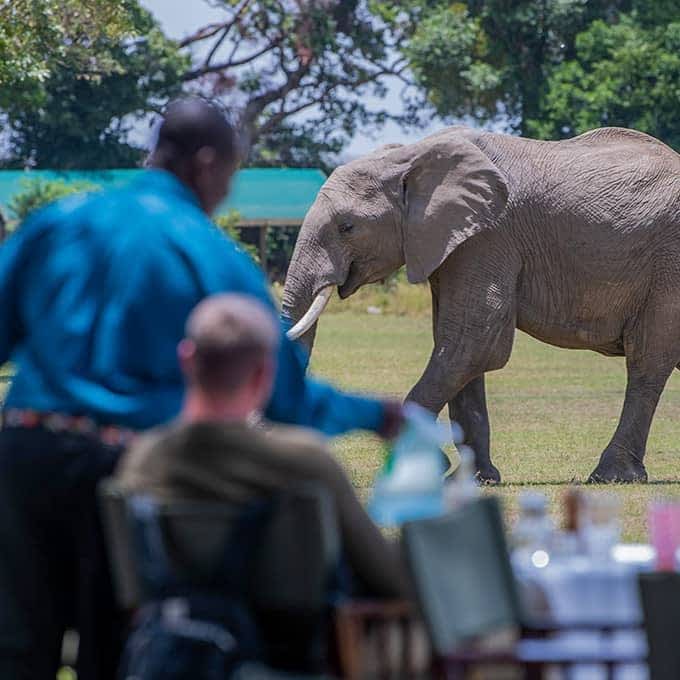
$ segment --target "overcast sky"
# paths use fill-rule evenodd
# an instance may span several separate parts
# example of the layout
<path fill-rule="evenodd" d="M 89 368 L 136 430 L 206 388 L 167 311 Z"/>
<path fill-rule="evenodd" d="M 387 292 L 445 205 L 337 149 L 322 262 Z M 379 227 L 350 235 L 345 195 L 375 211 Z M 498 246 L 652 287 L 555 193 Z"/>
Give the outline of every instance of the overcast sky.
<path fill-rule="evenodd" d="M 166 34 L 173 38 L 181 38 L 212 21 L 220 20 L 223 14 L 220 10 L 211 7 L 203 0 L 140 0 L 140 4 L 150 10 L 158 20 Z M 400 142 L 405 143 L 416 140 L 443 125 L 438 122 L 434 122 L 427 130 L 404 132 L 395 123 L 388 123 L 374 137 L 360 131 L 342 155 L 350 157 L 361 155 L 384 143 Z M 399 84 L 390 89 L 385 100 L 381 102 L 385 108 L 400 111 Z M 144 130 L 139 132 L 145 136 L 148 133 Z"/>

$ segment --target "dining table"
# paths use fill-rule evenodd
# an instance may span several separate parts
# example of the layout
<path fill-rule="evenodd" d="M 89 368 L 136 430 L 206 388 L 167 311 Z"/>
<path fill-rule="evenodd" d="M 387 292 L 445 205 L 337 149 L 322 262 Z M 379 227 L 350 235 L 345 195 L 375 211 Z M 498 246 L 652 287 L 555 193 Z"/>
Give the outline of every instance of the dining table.
<path fill-rule="evenodd" d="M 646 680 L 649 676 L 646 662 L 647 644 L 643 626 L 643 613 L 638 584 L 639 573 L 655 570 L 655 550 L 646 544 L 617 544 L 605 555 L 594 556 L 580 553 L 550 555 L 546 553 L 513 556 L 512 562 L 525 619 L 534 630 L 544 629 L 558 652 L 593 661 L 573 666 L 570 670 L 569 680 L 595 680 L 612 676 L 617 680 Z M 622 660 L 613 671 L 598 663 L 598 658 L 618 658 Z M 545 643 L 529 639 L 523 643 L 528 648 L 522 653 L 530 655 L 534 644 L 545 647 Z"/>

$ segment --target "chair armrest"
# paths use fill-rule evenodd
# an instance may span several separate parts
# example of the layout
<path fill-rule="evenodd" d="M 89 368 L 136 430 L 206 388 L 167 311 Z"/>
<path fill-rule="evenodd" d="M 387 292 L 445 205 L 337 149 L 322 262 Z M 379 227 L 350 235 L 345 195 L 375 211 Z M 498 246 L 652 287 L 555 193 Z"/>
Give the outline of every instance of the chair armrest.
<path fill-rule="evenodd" d="M 545 637 L 552 634 L 557 633 L 576 631 L 584 631 L 606 633 L 623 630 L 640 630 L 643 626 L 643 621 L 623 621 L 619 622 L 608 620 L 597 621 L 589 620 L 580 621 L 576 620 L 564 623 L 548 619 L 528 621 L 521 628 L 522 636 L 529 638 Z"/>
<path fill-rule="evenodd" d="M 375 633 L 377 640 L 376 658 L 369 660 L 383 668 L 389 664 L 387 642 L 390 627 L 398 627 L 404 637 L 401 653 L 403 668 L 410 668 L 413 663 L 411 648 L 414 642 L 413 628 L 420 623 L 413 603 L 403 600 L 349 600 L 336 606 L 334 612 L 335 645 L 338 668 L 341 676 L 350 680 L 358 679 L 365 676 L 366 656 L 366 643 L 370 633 Z"/>

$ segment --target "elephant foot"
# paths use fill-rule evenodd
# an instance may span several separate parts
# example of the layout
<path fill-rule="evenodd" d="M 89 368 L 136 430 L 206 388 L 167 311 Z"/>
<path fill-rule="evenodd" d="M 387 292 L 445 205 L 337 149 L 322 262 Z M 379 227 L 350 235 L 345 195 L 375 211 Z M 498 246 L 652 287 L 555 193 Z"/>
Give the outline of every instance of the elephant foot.
<path fill-rule="evenodd" d="M 489 463 L 478 468 L 475 473 L 475 480 L 481 485 L 495 485 L 500 483 L 501 476 L 499 471 L 493 464 Z M 460 467 L 459 465 L 456 469 L 449 473 L 446 477 L 447 480 L 455 478 L 459 471 Z"/>
<path fill-rule="evenodd" d="M 487 485 L 495 485 L 501 483 L 501 476 L 499 471 L 493 464 L 489 463 L 479 467 L 475 474 L 475 478 L 480 484 Z"/>
<path fill-rule="evenodd" d="M 608 449 L 602 455 L 598 465 L 588 478 L 588 483 L 645 483 L 648 479 L 647 472 L 641 459 L 629 452 L 624 451 L 620 449 Z"/>

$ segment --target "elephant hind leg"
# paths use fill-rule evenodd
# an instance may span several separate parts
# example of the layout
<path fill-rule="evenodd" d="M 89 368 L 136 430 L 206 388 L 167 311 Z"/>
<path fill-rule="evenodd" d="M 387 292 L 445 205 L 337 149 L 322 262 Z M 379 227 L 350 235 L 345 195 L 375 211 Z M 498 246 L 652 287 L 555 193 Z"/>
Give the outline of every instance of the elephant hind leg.
<path fill-rule="evenodd" d="M 652 302 L 624 340 L 626 349 L 627 384 L 622 412 L 618 426 L 610 442 L 602 454 L 598 465 L 588 480 L 592 482 L 638 482 L 647 480 L 647 473 L 643 462 L 649 430 L 660 396 L 673 369 L 679 365 L 680 355 L 675 340 L 680 334 L 680 310 L 674 301 L 664 305 Z"/>

